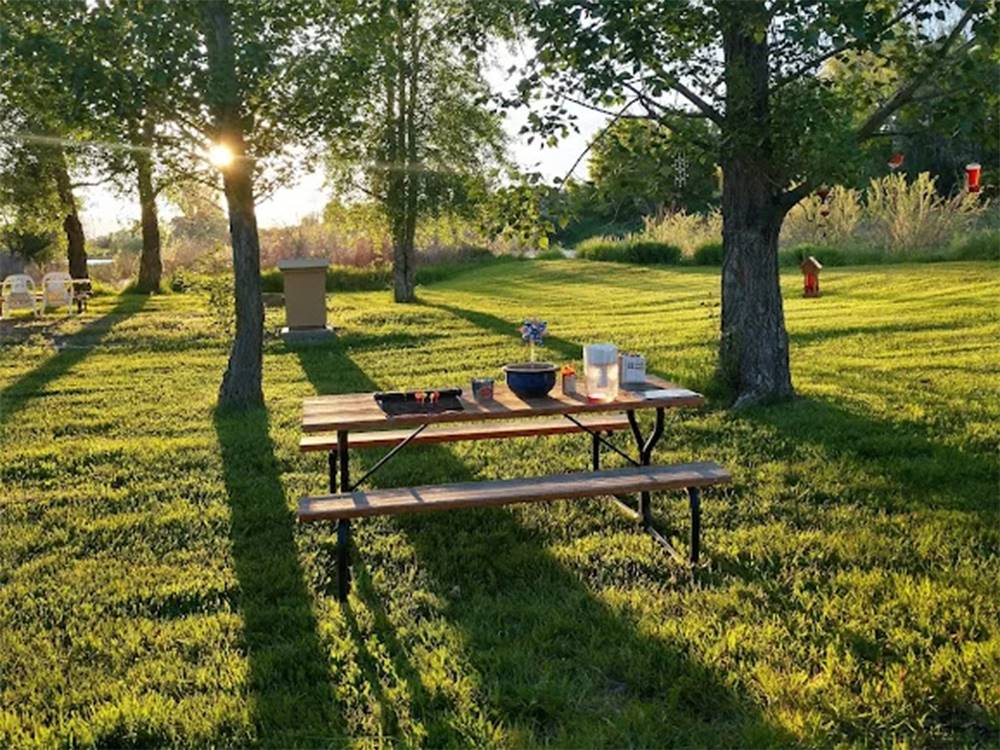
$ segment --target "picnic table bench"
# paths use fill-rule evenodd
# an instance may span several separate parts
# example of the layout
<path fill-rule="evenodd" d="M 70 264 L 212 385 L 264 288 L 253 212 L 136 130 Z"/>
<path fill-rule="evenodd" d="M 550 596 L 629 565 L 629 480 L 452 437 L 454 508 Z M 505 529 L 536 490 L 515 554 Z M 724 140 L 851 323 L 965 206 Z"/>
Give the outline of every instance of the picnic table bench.
<path fill-rule="evenodd" d="M 460 410 L 387 416 L 370 393 L 319 396 L 304 400 L 302 452 L 328 452 L 329 494 L 301 497 L 296 515 L 300 522 L 337 521 L 338 598 L 345 601 L 350 587 L 351 520 L 358 518 L 405 513 L 608 496 L 676 559 L 685 559 L 653 525 L 650 494 L 655 491 L 687 490 L 691 515 L 689 562 L 698 564 L 700 545 L 700 489 L 730 481 L 730 474 L 716 463 L 692 463 L 669 466 L 652 466 L 652 453 L 663 434 L 666 408 L 693 407 L 703 404 L 703 396 L 650 375 L 645 383 L 623 388 L 613 402 L 590 402 L 584 395 L 555 393 L 542 398 L 523 399 L 499 384 L 492 399 L 481 401 L 462 396 Z M 566 434 L 585 433 L 590 437 L 590 470 L 571 474 L 362 491 L 358 488 L 407 445 Z M 360 479 L 351 482 L 349 450 L 392 446 Z M 640 454 L 634 458 L 608 440 L 612 432 L 630 430 Z M 601 448 L 606 448 L 625 458 L 632 466 L 601 471 Z M 643 409 L 656 410 L 653 431 L 644 436 L 635 413 Z M 638 494 L 638 504 L 634 508 L 625 496 Z"/>

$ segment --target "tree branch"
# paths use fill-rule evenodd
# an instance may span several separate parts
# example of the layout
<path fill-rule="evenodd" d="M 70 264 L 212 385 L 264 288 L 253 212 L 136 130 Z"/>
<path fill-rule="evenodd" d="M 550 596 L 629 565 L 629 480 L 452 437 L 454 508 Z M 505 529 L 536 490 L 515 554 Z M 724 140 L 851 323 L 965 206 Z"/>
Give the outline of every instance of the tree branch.
<path fill-rule="evenodd" d="M 946 38 L 928 65 L 918 74 L 895 91 L 893 95 L 868 117 L 855 133 L 856 140 L 863 141 L 870 137 L 900 108 L 910 102 L 918 91 L 946 58 L 952 46 L 960 36 L 962 31 L 972 18 L 979 6 L 979 2 L 971 2 L 961 18 Z M 960 50 L 965 49 L 965 44 Z"/>
<path fill-rule="evenodd" d="M 795 70 L 775 83 L 772 90 L 776 90 L 801 77 L 817 66 L 828 60 L 842 53 L 859 47 L 862 43 L 860 39 L 854 39 L 802 64 Z M 894 16 L 875 33 L 876 38 L 888 30 L 893 26 L 913 13 L 923 4 L 923 0 L 916 0 Z"/>
<path fill-rule="evenodd" d="M 649 118 L 666 127 L 678 130 L 675 124 L 671 122 L 671 118 L 702 119 L 707 119 L 707 116 L 700 112 L 695 112 L 668 107 L 648 98 L 643 92 L 638 90 L 630 84 L 625 85 L 636 94 L 647 111 Z M 713 150 L 714 144 L 689 132 L 684 132 L 684 138 L 707 151 Z M 653 114 L 652 106 L 659 108 L 660 114 Z"/>
<path fill-rule="evenodd" d="M 577 167 L 586 155 L 592 148 L 610 129 L 625 113 L 628 108 L 637 100 L 634 99 L 627 102 L 598 133 L 594 138 L 592 138 L 586 147 L 578 156 L 568 171 L 558 183 L 560 186 L 564 185 L 571 176 Z"/>
<path fill-rule="evenodd" d="M 709 119 L 721 128 L 725 126 L 725 119 L 721 113 L 700 96 L 674 77 L 667 74 L 660 65 L 655 64 L 650 67 L 669 88 L 677 92 L 693 104 Z"/>
<path fill-rule="evenodd" d="M 74 182 L 70 184 L 70 189 L 75 190 L 79 188 L 99 187 L 108 183 L 113 178 L 109 177 L 109 178 L 91 182 Z M 113 173 L 119 175 L 125 173 L 123 171 Z"/>
<path fill-rule="evenodd" d="M 559 98 L 589 110 L 612 117 L 619 119 L 632 119 L 651 120 L 656 118 L 646 115 L 638 115 L 625 112 L 621 110 L 617 111 L 609 110 L 576 98 L 560 94 Z M 638 100 L 638 96 L 628 104 L 634 103 Z"/>
<path fill-rule="evenodd" d="M 627 82 L 624 85 L 636 95 L 649 113 L 654 108 L 658 110 L 665 115 L 684 118 L 695 119 L 708 119 L 707 115 L 700 111 L 685 110 L 667 106 L 646 95 L 646 93 L 631 83 Z"/>

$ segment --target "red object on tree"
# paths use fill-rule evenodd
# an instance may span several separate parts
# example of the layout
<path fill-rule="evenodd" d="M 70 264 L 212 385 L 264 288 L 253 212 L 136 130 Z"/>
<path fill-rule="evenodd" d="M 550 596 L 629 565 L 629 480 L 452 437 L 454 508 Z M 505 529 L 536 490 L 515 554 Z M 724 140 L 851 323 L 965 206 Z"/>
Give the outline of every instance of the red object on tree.
<path fill-rule="evenodd" d="M 822 268 L 822 264 L 811 255 L 801 263 L 800 267 L 804 276 L 804 297 L 820 297 L 819 278 L 819 272 Z"/>
<path fill-rule="evenodd" d="M 976 193 L 980 191 L 981 165 L 978 163 L 971 163 L 966 165 L 965 169 L 966 173 L 966 186 L 969 193 Z"/>
<path fill-rule="evenodd" d="M 905 159 L 905 155 L 901 152 L 896 152 L 889 158 L 888 162 L 888 166 L 894 171 L 903 165 Z"/>

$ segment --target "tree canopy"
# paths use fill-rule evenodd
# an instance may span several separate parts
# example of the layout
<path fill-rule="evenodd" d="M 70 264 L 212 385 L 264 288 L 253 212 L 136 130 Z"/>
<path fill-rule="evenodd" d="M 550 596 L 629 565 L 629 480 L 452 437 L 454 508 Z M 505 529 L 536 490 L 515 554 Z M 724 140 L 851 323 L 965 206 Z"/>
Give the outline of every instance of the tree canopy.
<path fill-rule="evenodd" d="M 343 195 L 359 193 L 377 202 L 389 224 L 393 247 L 394 287 L 397 301 L 411 302 L 415 296 L 415 234 L 418 217 L 443 210 L 468 211 L 473 194 L 483 193 L 491 175 L 505 160 L 505 138 L 499 117 L 484 106 L 490 95 L 481 43 L 485 24 L 500 27 L 504 15 L 476 15 L 477 4 L 467 0 L 417 0 L 387 3 L 349 31 L 344 42 L 365 70 L 356 76 L 350 97 L 356 105 L 350 118 L 327 118 L 322 127 L 328 143 L 328 173 Z"/>

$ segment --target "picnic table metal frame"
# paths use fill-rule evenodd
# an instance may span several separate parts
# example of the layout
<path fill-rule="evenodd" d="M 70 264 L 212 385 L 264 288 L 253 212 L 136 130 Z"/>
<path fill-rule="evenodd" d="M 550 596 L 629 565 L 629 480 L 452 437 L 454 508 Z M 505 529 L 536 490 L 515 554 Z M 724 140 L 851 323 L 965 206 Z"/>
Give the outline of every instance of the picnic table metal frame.
<path fill-rule="evenodd" d="M 647 402 L 641 398 L 619 399 L 602 403 L 584 403 L 570 411 L 548 409 L 535 413 L 530 409 L 511 415 L 500 412 L 481 412 L 476 415 L 485 420 L 505 417 L 523 419 L 558 413 L 591 436 L 591 464 L 594 471 L 600 470 L 602 445 L 636 466 L 650 466 L 653 452 L 665 432 L 665 408 L 701 405 L 703 396 L 687 391 L 689 395 L 679 396 L 671 403 L 655 400 Z M 331 494 L 354 492 L 432 424 L 467 420 L 469 416 L 465 411 L 406 415 L 402 418 L 385 416 L 384 427 L 391 427 L 403 422 L 415 427 L 413 431 L 397 443 L 357 480 L 352 482 L 350 474 L 350 429 L 347 423 L 332 417 L 329 422 L 336 426 L 337 450 L 328 452 L 329 490 Z M 638 459 L 631 456 L 595 430 L 577 420 L 573 413 L 625 410 L 638 453 Z M 650 492 L 642 492 L 636 509 L 624 497 L 614 496 L 612 500 L 677 561 L 684 563 L 686 559 L 655 526 L 652 515 Z M 349 519 L 340 519 L 337 524 L 337 585 L 340 598 L 345 599 L 350 586 L 349 562 L 351 539 L 351 524 Z M 689 487 L 688 492 L 691 517 L 691 536 L 690 563 L 697 564 L 699 559 L 700 519 L 700 494 L 697 487 Z M 643 408 L 656 410 L 654 424 L 648 435 L 643 435 L 635 411 Z M 675 385 L 650 375 L 641 389 L 679 389 Z M 529 407 L 534 403 L 550 405 L 551 397 L 522 401 Z M 376 409 L 374 394 L 346 394 L 342 397 L 369 396 Z M 315 431 L 324 429 L 322 425 L 306 427 L 304 419 L 304 429 Z M 624 386 L 621 390 L 626 394 L 642 393 Z M 326 398 L 336 405 L 338 397 L 334 396 Z M 477 403 L 462 399 L 465 404 Z"/>

